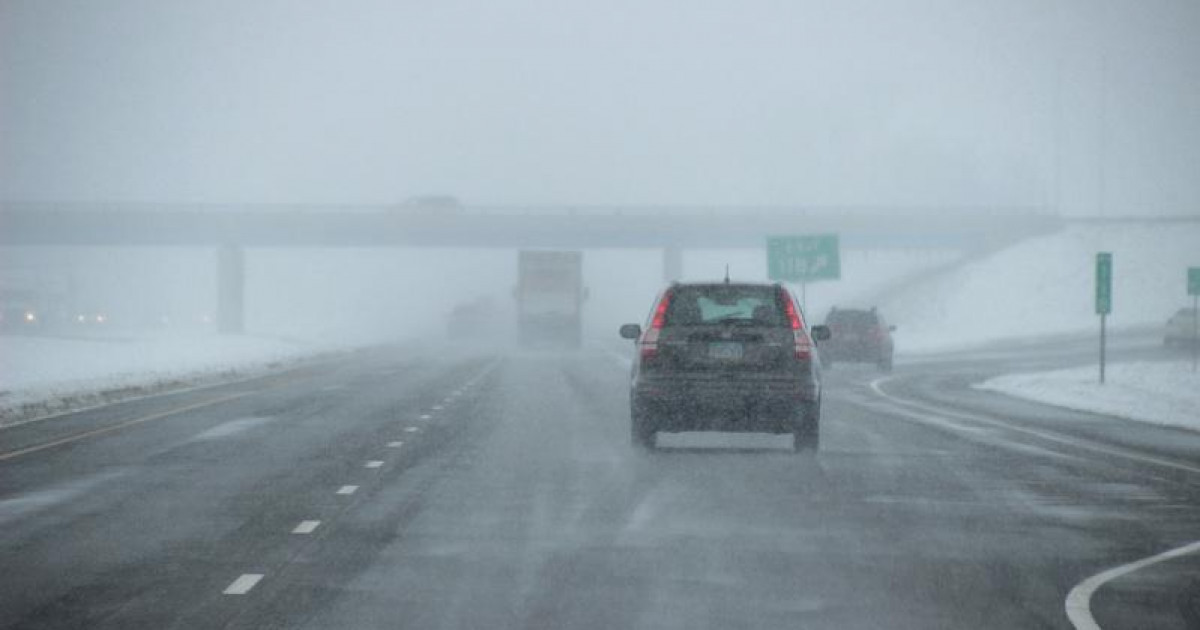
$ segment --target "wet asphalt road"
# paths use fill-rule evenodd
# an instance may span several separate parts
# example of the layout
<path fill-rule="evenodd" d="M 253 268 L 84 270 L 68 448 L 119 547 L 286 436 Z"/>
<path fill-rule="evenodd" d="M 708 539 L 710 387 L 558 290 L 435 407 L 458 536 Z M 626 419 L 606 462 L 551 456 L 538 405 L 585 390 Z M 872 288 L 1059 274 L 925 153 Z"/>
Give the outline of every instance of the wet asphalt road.
<path fill-rule="evenodd" d="M 901 364 L 886 378 L 867 366 L 840 366 L 827 374 L 822 451 L 818 457 L 793 455 L 785 436 L 667 435 L 656 453 L 638 454 L 628 446 L 627 365 L 618 346 L 598 346 L 576 353 L 474 352 L 463 349 L 382 349 L 251 381 L 133 401 L 0 431 L 0 628 L 1070 628 L 1064 602 L 1073 586 L 1102 571 L 1200 540 L 1200 434 L 1057 410 L 969 388 L 992 373 L 1082 364 L 1095 354 L 1089 341 L 1060 341 Z M 1200 628 L 1200 558 L 1193 554 L 1133 571 L 1096 589 L 1090 609 L 1102 628 Z M 1164 358 L 1151 337 L 1115 341 L 1117 358 Z"/>

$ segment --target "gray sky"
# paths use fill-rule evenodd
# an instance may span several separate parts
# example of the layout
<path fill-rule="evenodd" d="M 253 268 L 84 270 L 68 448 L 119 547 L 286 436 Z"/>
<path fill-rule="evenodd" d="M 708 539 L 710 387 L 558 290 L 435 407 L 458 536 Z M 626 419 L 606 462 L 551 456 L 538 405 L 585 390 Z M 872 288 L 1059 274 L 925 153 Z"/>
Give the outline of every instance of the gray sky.
<path fill-rule="evenodd" d="M 766 2 L 340 1 L 0 0 L 0 198 L 15 200 L 153 200 L 195 202 L 391 202 L 426 193 L 453 193 L 470 203 L 1008 205 L 1055 205 L 1074 215 L 1104 211 L 1123 214 L 1200 213 L 1200 3 L 1190 0 L 1084 2 L 1075 0 Z"/>

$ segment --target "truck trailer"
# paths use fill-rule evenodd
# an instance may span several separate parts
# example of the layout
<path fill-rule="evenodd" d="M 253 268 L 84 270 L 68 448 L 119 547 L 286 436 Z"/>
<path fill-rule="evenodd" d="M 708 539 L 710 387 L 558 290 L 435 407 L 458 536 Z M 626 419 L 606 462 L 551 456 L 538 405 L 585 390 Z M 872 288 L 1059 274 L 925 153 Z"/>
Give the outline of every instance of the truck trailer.
<path fill-rule="evenodd" d="M 582 253 L 578 251 L 555 251 L 523 250 L 518 253 L 518 283 L 515 289 L 518 343 L 522 346 L 580 347 L 582 335 L 582 307 L 586 297 L 582 276 Z"/>

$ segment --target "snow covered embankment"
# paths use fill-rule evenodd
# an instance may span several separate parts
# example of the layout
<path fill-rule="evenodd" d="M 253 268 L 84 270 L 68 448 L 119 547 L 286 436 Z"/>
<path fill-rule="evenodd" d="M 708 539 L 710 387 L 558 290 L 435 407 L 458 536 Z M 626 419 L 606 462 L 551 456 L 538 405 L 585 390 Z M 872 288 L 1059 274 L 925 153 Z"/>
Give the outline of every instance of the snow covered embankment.
<path fill-rule="evenodd" d="M 1121 363 L 1107 366 L 1105 385 L 1099 385 L 1097 365 L 1045 372 L 1005 375 L 987 380 L 975 387 L 1052 405 L 1156 424 L 1180 427 L 1200 431 L 1200 373 L 1193 372 L 1190 361 L 1142 362 Z"/>
<path fill-rule="evenodd" d="M 1075 225 L 1057 233 L 1024 241 L 921 283 L 881 304 L 884 314 L 897 326 L 896 347 L 899 354 L 955 350 L 1008 339 L 1097 332 L 1099 325 L 1093 303 L 1095 254 L 1104 250 L 1114 254 L 1113 312 L 1107 321 L 1111 329 L 1163 324 L 1178 308 L 1191 304 L 1186 295 L 1185 274 L 1187 267 L 1200 265 L 1200 223 Z"/>
<path fill-rule="evenodd" d="M 323 345 L 267 338 L 208 335 L 178 336 L 161 335 L 126 338 L 69 339 L 26 336 L 0 336 L 0 426 L 34 418 L 166 390 L 244 378 L 334 350 Z"/>

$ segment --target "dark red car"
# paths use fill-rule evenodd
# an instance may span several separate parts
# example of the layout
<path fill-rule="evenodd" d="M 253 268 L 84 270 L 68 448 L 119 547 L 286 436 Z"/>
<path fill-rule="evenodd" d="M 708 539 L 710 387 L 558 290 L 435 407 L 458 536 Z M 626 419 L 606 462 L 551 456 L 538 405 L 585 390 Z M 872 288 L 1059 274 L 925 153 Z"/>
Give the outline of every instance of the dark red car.
<path fill-rule="evenodd" d="M 825 367 L 830 367 L 837 361 L 867 363 L 874 363 L 883 371 L 890 371 L 893 365 L 894 343 L 891 333 L 897 328 L 887 323 L 881 313 L 874 308 L 868 310 L 858 309 L 843 309 L 835 307 L 827 315 L 824 324 L 831 330 L 831 339 L 820 346 L 821 357 Z"/>

